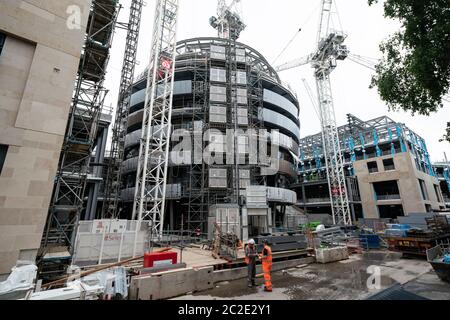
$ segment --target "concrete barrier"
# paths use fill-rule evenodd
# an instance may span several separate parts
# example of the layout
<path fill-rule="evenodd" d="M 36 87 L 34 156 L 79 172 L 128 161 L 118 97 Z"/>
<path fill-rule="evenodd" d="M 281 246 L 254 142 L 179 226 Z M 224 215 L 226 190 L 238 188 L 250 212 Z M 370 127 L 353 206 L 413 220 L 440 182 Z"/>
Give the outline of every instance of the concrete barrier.
<path fill-rule="evenodd" d="M 217 283 L 227 281 L 232 281 L 240 279 L 243 279 L 247 277 L 247 267 L 239 268 L 234 269 L 214 271 L 213 275 L 214 279 L 214 283 Z M 272 272 L 274 272 L 296 267 L 296 266 L 304 264 L 309 264 L 314 263 L 315 260 L 314 257 L 308 257 L 306 258 L 296 259 L 279 262 L 274 262 L 272 268 Z M 256 269 L 256 274 L 259 274 L 263 273 L 262 266 L 257 264 Z"/>
<path fill-rule="evenodd" d="M 247 267 L 225 270 L 213 271 L 213 267 L 205 267 L 196 269 L 190 268 L 179 270 L 174 270 L 146 275 L 142 275 L 136 276 L 131 279 L 129 296 L 130 300 L 156 300 L 167 299 L 183 295 L 190 292 L 199 292 L 212 289 L 216 283 L 247 278 Z M 308 257 L 306 258 L 289 260 L 280 262 L 275 262 L 272 268 L 272 272 L 278 271 L 295 267 L 299 265 L 314 263 L 314 257 Z M 262 265 L 257 265 L 257 274 L 262 273 Z"/>
<path fill-rule="evenodd" d="M 191 268 L 180 270 L 174 270 L 146 275 L 142 275 L 133 277 L 130 284 L 130 291 L 129 295 L 131 300 L 155 300 L 166 299 L 182 295 L 191 292 L 207 290 L 213 288 L 214 284 L 212 280 L 213 267 L 206 267 L 195 269 Z"/>
<path fill-rule="evenodd" d="M 324 248 L 316 249 L 316 261 L 323 264 L 340 261 L 344 260 L 348 260 L 349 256 L 347 247 L 336 247 L 334 248 Z"/>

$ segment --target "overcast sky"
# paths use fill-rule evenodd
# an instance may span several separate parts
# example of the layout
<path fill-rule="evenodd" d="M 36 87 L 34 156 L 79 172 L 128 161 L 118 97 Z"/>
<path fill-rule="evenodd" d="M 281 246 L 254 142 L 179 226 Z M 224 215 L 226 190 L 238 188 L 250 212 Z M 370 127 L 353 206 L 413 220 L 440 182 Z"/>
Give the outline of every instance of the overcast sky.
<path fill-rule="evenodd" d="M 321 0 L 242 0 L 242 12 L 247 28 L 241 35 L 240 41 L 256 49 L 272 64 L 300 27 L 303 28 L 288 49 L 279 57 L 274 66 L 305 56 L 315 50 Z M 349 60 L 339 62 L 338 67 L 332 74 L 331 78 L 338 126 L 346 123 L 346 114 L 351 113 L 365 121 L 383 115 L 387 115 L 396 121 L 403 122 L 426 140 L 433 161 L 443 161 L 445 151 L 450 159 L 450 145 L 445 142 L 439 142 L 445 131 L 447 121 L 450 121 L 450 104 L 446 103 L 443 109 L 429 117 L 421 116 L 412 117 L 409 113 L 399 112 L 388 112 L 388 108 L 380 99 L 376 90 L 369 87 L 372 71 Z M 369 8 L 366 0 L 336 0 L 340 20 L 335 13 L 333 21 L 336 28 L 341 24 L 348 36 L 346 43 L 351 53 L 374 58 L 380 58 L 379 43 L 399 28 L 398 22 L 384 19 L 382 3 Z M 207 36 L 216 36 L 217 32 L 209 26 L 209 18 L 216 14 L 217 0 L 180 0 L 180 11 L 178 33 L 178 40 Z M 280 73 L 283 81 L 290 84 L 299 97 L 301 109 L 300 121 L 302 137 L 320 132 L 320 124 L 302 80 L 306 79 L 314 94 L 316 93 L 313 71 L 309 65 Z M 126 31 L 120 31 L 116 33 L 106 82 L 106 86 L 110 91 L 107 98 L 107 105 L 116 106 Z M 148 63 L 149 58 L 155 1 L 148 0 L 143 12 L 139 47 L 137 72 L 142 71 Z M 128 21 L 129 0 L 122 0 L 123 7 L 119 21 Z"/>

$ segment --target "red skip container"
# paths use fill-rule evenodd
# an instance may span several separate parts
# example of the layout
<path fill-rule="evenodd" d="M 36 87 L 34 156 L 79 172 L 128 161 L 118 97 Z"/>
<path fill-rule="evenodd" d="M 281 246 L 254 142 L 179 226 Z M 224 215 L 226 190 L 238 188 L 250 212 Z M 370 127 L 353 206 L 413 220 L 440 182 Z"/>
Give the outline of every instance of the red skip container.
<path fill-rule="evenodd" d="M 160 266 L 176 264 L 177 262 L 177 253 L 175 252 L 165 252 L 161 253 L 145 253 L 144 258 L 144 268 L 150 268 Z"/>

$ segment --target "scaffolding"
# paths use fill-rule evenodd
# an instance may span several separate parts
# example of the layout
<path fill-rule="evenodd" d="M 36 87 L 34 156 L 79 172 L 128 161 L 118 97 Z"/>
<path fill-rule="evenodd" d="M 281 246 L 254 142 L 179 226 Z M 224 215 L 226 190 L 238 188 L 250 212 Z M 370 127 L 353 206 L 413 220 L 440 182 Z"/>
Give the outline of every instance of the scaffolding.
<path fill-rule="evenodd" d="M 192 70 L 193 74 L 193 82 L 192 86 L 193 92 L 193 109 L 192 116 L 193 148 L 195 149 L 191 157 L 191 165 L 189 169 L 189 183 L 188 192 L 189 196 L 188 205 L 187 230 L 200 230 L 204 233 L 207 229 L 208 206 L 205 204 L 209 202 L 209 188 L 207 188 L 208 176 L 205 162 L 202 157 L 204 148 L 203 133 L 207 130 L 208 124 L 209 96 L 208 81 L 209 79 L 208 72 L 209 71 L 207 58 L 199 52 L 199 57 L 194 57 Z M 196 154 L 202 155 L 197 159 Z"/>
<path fill-rule="evenodd" d="M 119 95 L 112 135 L 111 151 L 109 160 L 105 186 L 105 195 L 102 214 L 103 218 L 117 218 L 120 214 L 119 210 L 120 194 L 122 187 L 122 167 L 124 159 L 126 131 L 131 99 L 133 79 L 135 70 L 139 35 L 143 4 L 143 0 L 132 0 L 130 8 L 129 20 L 128 24 L 119 24 L 119 26 L 127 30 L 126 42 L 121 74 Z"/>
<path fill-rule="evenodd" d="M 161 239 L 163 233 L 169 156 L 170 142 L 172 127 L 172 114 L 175 68 L 177 27 L 178 17 L 178 0 L 158 0 L 156 4 L 152 43 L 147 79 L 147 85 L 142 126 L 142 132 L 140 144 L 132 218 L 137 219 L 140 223 L 145 220 L 150 220 L 150 228 L 149 247 L 154 239 Z"/>
<path fill-rule="evenodd" d="M 40 249 L 38 253 L 38 260 L 41 276 L 45 278 L 56 276 L 64 272 L 72 256 L 76 230 L 83 208 L 83 197 L 90 170 L 91 155 L 94 150 L 98 124 L 107 90 L 103 86 L 110 53 L 110 49 L 120 6 L 117 0 L 94 0 L 91 5 L 84 45 L 81 57 L 64 140 L 56 176 L 46 225 Z M 59 252 L 58 256 L 66 262 L 53 258 L 55 251 Z"/>

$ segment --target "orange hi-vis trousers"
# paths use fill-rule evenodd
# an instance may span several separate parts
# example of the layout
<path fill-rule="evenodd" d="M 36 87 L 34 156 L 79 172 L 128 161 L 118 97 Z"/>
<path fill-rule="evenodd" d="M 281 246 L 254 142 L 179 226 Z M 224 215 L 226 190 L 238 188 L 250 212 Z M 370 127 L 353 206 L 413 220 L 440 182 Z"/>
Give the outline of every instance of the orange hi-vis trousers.
<path fill-rule="evenodd" d="M 266 290 L 271 291 L 272 291 L 272 289 L 271 274 L 270 274 L 272 267 L 272 262 L 263 262 L 262 265 L 264 276 Z"/>

